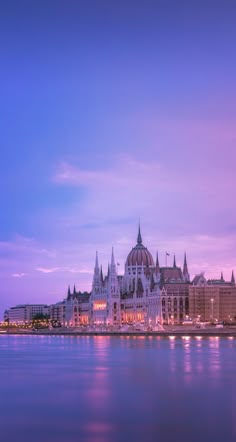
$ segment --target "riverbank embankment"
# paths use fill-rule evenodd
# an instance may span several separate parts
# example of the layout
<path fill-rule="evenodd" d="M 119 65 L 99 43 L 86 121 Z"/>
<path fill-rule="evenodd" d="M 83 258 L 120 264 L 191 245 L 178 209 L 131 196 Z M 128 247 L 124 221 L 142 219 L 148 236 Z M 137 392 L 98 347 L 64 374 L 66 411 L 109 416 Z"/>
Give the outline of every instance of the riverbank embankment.
<path fill-rule="evenodd" d="M 188 326 L 166 326 L 163 330 L 153 331 L 132 330 L 128 331 L 114 330 L 82 330 L 75 328 L 66 328 L 44 329 L 40 329 L 34 330 L 30 329 L 4 329 L 0 330 L 0 334 L 21 335 L 31 335 L 54 336 L 145 336 L 174 336 L 178 337 L 185 336 L 197 336 L 208 337 L 212 336 L 219 337 L 236 337 L 236 326 L 226 326 L 221 329 L 215 327 L 211 327 L 200 329 Z"/>

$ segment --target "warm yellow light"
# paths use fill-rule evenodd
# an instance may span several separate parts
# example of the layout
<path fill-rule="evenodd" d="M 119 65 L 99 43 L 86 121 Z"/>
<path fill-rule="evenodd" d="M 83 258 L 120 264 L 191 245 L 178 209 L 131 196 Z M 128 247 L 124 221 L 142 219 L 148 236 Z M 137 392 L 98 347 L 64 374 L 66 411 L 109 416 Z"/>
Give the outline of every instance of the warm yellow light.
<path fill-rule="evenodd" d="M 95 303 L 94 301 L 93 308 L 95 310 L 104 310 L 108 307 L 107 306 L 106 302 L 102 301 L 96 301 Z"/>

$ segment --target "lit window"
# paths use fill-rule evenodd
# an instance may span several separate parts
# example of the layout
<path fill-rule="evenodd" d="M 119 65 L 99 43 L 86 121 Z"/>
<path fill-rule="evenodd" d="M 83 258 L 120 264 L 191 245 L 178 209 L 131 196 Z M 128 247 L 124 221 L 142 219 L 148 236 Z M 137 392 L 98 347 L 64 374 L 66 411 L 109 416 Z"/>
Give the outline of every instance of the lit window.
<path fill-rule="evenodd" d="M 95 303 L 94 301 L 93 308 L 95 310 L 105 310 L 107 306 L 106 302 L 102 301 L 96 301 Z"/>

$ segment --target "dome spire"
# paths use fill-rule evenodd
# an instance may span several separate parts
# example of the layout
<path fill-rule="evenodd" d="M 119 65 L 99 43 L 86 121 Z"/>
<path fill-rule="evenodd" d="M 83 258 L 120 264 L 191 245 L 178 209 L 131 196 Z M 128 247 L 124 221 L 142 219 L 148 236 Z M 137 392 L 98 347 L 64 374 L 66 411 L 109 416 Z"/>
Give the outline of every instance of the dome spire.
<path fill-rule="evenodd" d="M 142 239 L 140 227 L 140 223 L 139 221 L 139 226 L 138 233 L 137 242 L 138 244 L 142 244 Z"/>

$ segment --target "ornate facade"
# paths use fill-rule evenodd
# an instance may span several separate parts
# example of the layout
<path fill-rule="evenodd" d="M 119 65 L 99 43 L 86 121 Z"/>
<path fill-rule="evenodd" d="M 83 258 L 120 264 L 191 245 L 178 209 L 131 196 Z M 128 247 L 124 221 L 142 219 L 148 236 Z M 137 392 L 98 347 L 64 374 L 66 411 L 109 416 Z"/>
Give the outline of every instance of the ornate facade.
<path fill-rule="evenodd" d="M 103 270 L 99 265 L 98 252 L 96 256 L 91 294 L 76 293 L 75 287 L 72 293 L 68 290 L 67 298 L 58 307 L 63 314 L 62 321 L 65 325 L 74 326 L 81 324 L 100 324 L 116 326 L 127 324 L 141 324 L 154 328 L 163 323 L 181 323 L 189 313 L 188 302 L 188 289 L 190 281 L 187 264 L 187 260 L 185 255 L 183 270 L 176 266 L 175 257 L 173 267 L 159 267 L 158 253 L 155 262 L 149 250 L 143 244 L 139 226 L 137 243 L 127 256 L 123 275 L 118 275 L 113 248 L 107 274 L 103 276 Z"/>

